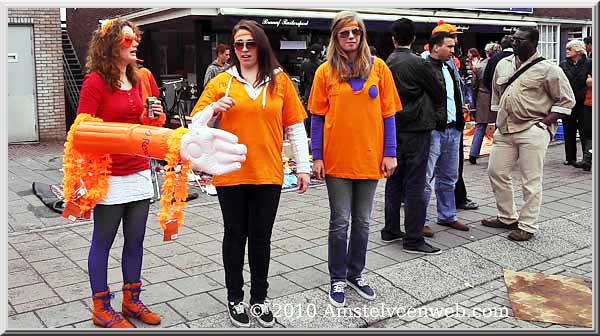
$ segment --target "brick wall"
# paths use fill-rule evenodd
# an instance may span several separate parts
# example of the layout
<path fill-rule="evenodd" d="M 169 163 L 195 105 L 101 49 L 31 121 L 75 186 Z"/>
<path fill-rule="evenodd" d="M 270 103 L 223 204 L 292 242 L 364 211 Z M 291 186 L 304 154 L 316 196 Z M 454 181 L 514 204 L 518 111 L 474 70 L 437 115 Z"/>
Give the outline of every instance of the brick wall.
<path fill-rule="evenodd" d="M 62 59 L 63 54 L 61 41 L 60 22 L 60 8 L 37 8 L 33 9 L 19 8 L 8 8 L 8 24 L 26 24 L 33 25 L 35 74 L 37 100 L 38 128 L 40 141 L 55 139 L 64 139 L 66 135 L 65 115 L 64 77 Z"/>
<path fill-rule="evenodd" d="M 112 18 L 138 11 L 143 10 L 142 8 L 67 8 L 66 11 L 67 28 L 70 38 L 77 53 L 77 54 L 83 70 L 86 62 L 88 45 L 91 39 L 92 33 L 98 27 L 99 19 L 103 19 Z"/>
<path fill-rule="evenodd" d="M 560 18 L 587 19 L 592 20 L 592 7 L 586 8 L 535 8 L 533 15 L 539 17 L 551 17 Z"/>

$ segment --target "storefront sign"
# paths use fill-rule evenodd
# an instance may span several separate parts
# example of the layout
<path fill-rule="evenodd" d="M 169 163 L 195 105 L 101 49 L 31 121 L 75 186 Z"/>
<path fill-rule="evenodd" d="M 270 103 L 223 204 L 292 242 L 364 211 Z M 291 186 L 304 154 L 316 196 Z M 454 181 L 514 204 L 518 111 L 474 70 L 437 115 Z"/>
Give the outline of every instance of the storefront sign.
<path fill-rule="evenodd" d="M 517 31 L 518 29 L 518 27 L 504 27 L 502 28 L 503 32 L 509 33 L 513 33 Z"/>
<path fill-rule="evenodd" d="M 278 27 L 282 26 L 289 27 L 294 27 L 299 28 L 304 27 L 309 25 L 310 21 L 311 20 L 305 19 L 297 19 L 277 18 L 264 18 L 261 20 L 261 24 L 265 26 L 273 26 Z"/>

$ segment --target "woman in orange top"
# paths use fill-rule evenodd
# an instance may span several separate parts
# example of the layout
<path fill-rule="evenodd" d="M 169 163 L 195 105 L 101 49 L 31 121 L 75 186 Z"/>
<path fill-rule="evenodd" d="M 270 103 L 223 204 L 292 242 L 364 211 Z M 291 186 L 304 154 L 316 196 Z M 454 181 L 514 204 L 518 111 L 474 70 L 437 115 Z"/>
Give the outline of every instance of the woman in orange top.
<path fill-rule="evenodd" d="M 313 170 L 317 177 L 326 180 L 331 211 L 329 226 L 329 241 L 328 254 L 331 283 L 328 300 L 335 306 L 339 307 L 345 304 L 344 288 L 348 282 L 363 297 L 370 300 L 375 299 L 375 294 L 361 274 L 364 268 L 373 200 L 378 180 L 391 175 L 396 167 L 396 150 L 395 113 L 402 109 L 391 71 L 381 59 L 370 55 L 364 22 L 353 12 L 344 11 L 337 14 L 332 23 L 331 36 L 327 52 L 327 61 L 316 70 L 308 107 L 312 114 L 311 131 L 311 144 L 314 161 Z M 346 233 L 352 216 L 352 227 L 348 247 Z"/>
<path fill-rule="evenodd" d="M 249 150 L 246 160 L 239 171 L 214 177 L 213 183 L 216 187 L 224 222 L 223 256 L 229 315 L 233 324 L 242 327 L 249 327 L 249 320 L 244 299 L 242 270 L 244 263 L 245 246 L 247 238 L 251 278 L 250 311 L 263 327 L 273 327 L 275 320 L 266 300 L 268 284 L 267 280 L 270 257 L 270 239 L 280 197 L 284 177 L 282 161 L 283 131 L 285 129 L 291 142 L 297 165 L 299 193 L 304 193 L 308 188 L 310 169 L 308 158 L 308 143 L 303 121 L 306 117 L 306 113 L 290 78 L 282 71 L 263 30 L 255 21 L 241 20 L 233 29 L 232 35 L 235 52 L 230 67 L 210 80 L 192 112 L 193 119 L 191 128 L 194 128 L 195 120 L 205 113 L 212 113 L 214 122 L 219 119 L 219 128 L 237 135 L 240 143 L 245 144 Z"/>

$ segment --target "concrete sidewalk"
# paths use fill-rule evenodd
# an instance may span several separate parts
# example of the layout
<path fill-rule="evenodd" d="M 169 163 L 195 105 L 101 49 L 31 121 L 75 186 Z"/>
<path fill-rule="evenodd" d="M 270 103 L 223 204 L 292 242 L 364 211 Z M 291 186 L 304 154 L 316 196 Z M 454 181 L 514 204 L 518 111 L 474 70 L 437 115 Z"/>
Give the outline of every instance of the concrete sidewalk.
<path fill-rule="evenodd" d="M 442 255 L 421 257 L 403 252 L 400 243 L 383 244 L 378 231 L 383 227 L 383 198 L 385 182 L 381 180 L 377 191 L 365 274 L 376 291 L 377 299 L 372 302 L 363 301 L 351 288 L 347 292 L 348 306 L 352 308 L 392 307 L 447 307 L 456 304 L 469 309 L 510 307 L 502 276 L 503 269 L 522 270 L 592 278 L 592 174 L 562 164 L 564 148 L 556 145 L 550 147 L 546 159 L 543 203 L 540 220 L 541 232 L 530 242 L 518 243 L 506 239 L 508 231 L 483 227 L 479 222 L 482 218 L 496 215 L 495 203 L 487 175 L 487 157 L 475 166 L 465 163 L 464 176 L 470 198 L 480 204 L 478 211 L 459 211 L 458 217 L 472 228 L 468 233 L 432 224 L 436 236 L 428 241 L 445 249 Z M 60 162 L 61 150 L 51 154 L 40 151 L 32 158 L 12 153 L 9 146 L 9 272 L 8 276 L 9 328 L 94 328 L 90 316 L 90 290 L 87 272 L 87 256 L 93 227 L 89 222 L 70 225 L 48 210 L 48 218 L 31 211 L 42 205 L 35 196 L 23 199 L 29 179 L 59 183 L 60 173 L 53 172 L 60 164 L 50 168 L 49 162 Z M 564 326 L 516 320 L 508 308 L 509 316 L 497 317 L 466 318 L 455 315 L 436 317 L 403 318 L 384 316 L 364 316 L 355 311 L 346 316 L 332 315 L 328 302 L 327 233 L 329 210 L 326 189 L 322 186 L 312 188 L 304 195 L 286 191 L 282 197 L 273 233 L 269 285 L 269 295 L 275 308 L 279 309 L 278 328 L 346 328 L 369 327 L 404 328 L 546 328 L 559 328 Z M 221 254 L 222 220 L 217 198 L 207 196 L 192 202 L 186 210 L 186 222 L 177 241 L 163 243 L 154 208 L 149 218 L 142 275 L 146 290 L 142 294 L 143 301 L 162 316 L 161 328 L 233 328 L 226 314 L 224 276 Z M 120 265 L 123 237 L 121 232 L 115 241 L 109 262 L 109 284 L 113 290 L 119 291 L 122 281 Z M 112 306 L 120 311 L 121 293 L 117 292 Z M 520 182 L 515 180 L 518 200 L 520 206 Z M 243 279 L 250 281 L 248 264 Z M 430 213 L 435 213 L 435 202 L 431 202 Z M 137 327 L 150 327 L 134 321 Z"/>

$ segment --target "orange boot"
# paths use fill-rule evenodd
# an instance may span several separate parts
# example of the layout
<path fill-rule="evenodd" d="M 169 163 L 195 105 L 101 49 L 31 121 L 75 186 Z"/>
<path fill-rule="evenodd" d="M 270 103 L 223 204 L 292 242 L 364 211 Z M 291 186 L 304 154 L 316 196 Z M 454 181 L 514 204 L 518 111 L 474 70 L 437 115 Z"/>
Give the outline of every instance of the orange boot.
<path fill-rule="evenodd" d="M 142 291 L 141 287 L 141 283 L 133 283 L 129 284 L 124 284 L 123 289 L 123 299 L 122 310 L 124 315 L 127 316 L 137 318 L 147 324 L 155 325 L 160 323 L 161 321 L 160 317 L 155 313 L 151 312 L 139 299 L 140 293 Z"/>
<path fill-rule="evenodd" d="M 108 290 L 107 291 L 94 294 L 93 299 L 93 305 L 92 320 L 95 325 L 106 328 L 136 328 L 124 318 L 122 315 L 113 310 L 110 304 L 110 301 L 115 295 Z"/>

